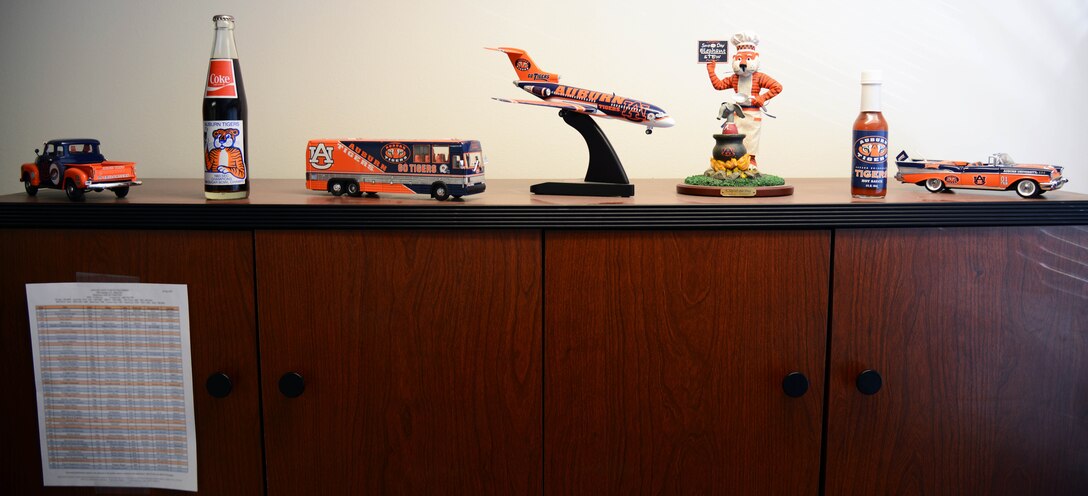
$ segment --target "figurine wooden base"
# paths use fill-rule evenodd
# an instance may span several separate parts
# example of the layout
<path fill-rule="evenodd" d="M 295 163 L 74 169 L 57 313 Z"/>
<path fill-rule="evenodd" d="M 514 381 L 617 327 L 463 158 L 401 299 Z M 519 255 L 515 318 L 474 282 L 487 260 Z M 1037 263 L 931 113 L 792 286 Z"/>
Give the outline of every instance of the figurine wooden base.
<path fill-rule="evenodd" d="M 754 187 L 738 187 L 706 186 L 690 185 L 681 183 L 676 186 L 677 193 L 696 196 L 729 197 L 763 197 L 786 196 L 792 195 L 794 191 L 794 187 L 789 185 Z"/>

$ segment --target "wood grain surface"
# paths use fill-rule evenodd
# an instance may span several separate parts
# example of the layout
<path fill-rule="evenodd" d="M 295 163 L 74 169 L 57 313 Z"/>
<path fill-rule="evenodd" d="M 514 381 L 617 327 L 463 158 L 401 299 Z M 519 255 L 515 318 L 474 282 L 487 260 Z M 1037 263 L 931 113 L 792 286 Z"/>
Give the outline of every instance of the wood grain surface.
<path fill-rule="evenodd" d="M 959 190 L 935 195 L 917 186 L 890 185 L 887 198 L 876 200 L 852 199 L 847 179 L 790 179 L 795 194 L 781 197 L 733 198 L 692 196 L 676 193 L 676 180 L 636 180 L 637 196 L 626 198 L 537 195 L 529 193 L 530 180 L 489 180 L 486 193 L 440 203 L 423 195 L 382 194 L 379 198 L 340 196 L 305 189 L 301 180 L 254 180 L 249 199 L 232 201 L 206 201 L 198 180 L 155 179 L 121 200 L 105 195 L 88 195 L 85 202 L 72 203 L 59 191 L 41 191 L 35 198 L 22 194 L 0 195 L 0 229 L 51 226 L 58 228 L 147 229 L 202 229 L 334 231 L 411 229 L 424 232 L 499 229 L 640 230 L 811 230 L 872 227 L 903 227 L 1088 225 L 1088 196 L 1056 191 L 1039 198 L 1021 199 L 1015 193 Z"/>
<path fill-rule="evenodd" d="M 541 245 L 539 232 L 435 232 L 258 232 L 256 238 L 268 481 L 269 495 L 326 494 L 539 494 L 541 490 Z M 305 379 L 305 392 L 297 398 L 287 398 L 278 391 L 277 380 L 287 372 L 299 372 Z"/>
<path fill-rule="evenodd" d="M 0 230 L 0 260 L 7 261 L 0 283 L 0 347 L 3 351 L 0 372 L 5 379 L 5 398 L 0 413 L 0 425 L 4 426 L 0 454 L 0 493 L 13 495 L 48 494 L 194 494 L 189 492 L 161 490 L 92 488 L 43 488 L 32 356 L 25 289 L 26 283 L 77 282 L 77 272 L 133 276 L 146 283 L 188 284 L 196 424 L 199 495 L 258 495 L 264 493 L 259 412 L 252 234 L 220 232 Z M 203 384 L 206 378 L 217 371 L 230 375 L 235 389 L 228 397 L 218 399 L 208 395 Z"/>
<path fill-rule="evenodd" d="M 1088 228 L 1047 228 L 981 228 L 839 231 L 835 241 L 834 305 L 827 458 L 827 495 L 929 494 L 968 495 L 1088 495 Z M 880 372 L 885 386 L 873 396 L 862 395 L 855 389 L 855 376 L 866 368 Z"/>
<path fill-rule="evenodd" d="M 769 494 L 812 495 L 818 494 L 830 245 L 828 231 L 723 233 L 706 232 L 618 233 L 547 232 L 545 246 L 545 491 L 549 494 Z M 782 391 L 782 378 L 795 370 L 807 375 L 812 387 L 801 398 L 790 398 Z"/>
<path fill-rule="evenodd" d="M 676 193 L 676 185 L 683 178 L 665 179 L 635 179 L 636 196 L 627 198 L 539 195 L 530 193 L 529 188 L 540 179 L 488 179 L 486 193 L 466 196 L 461 199 L 439 202 L 424 195 L 381 194 L 377 197 L 334 196 L 328 192 L 307 190 L 302 179 L 253 179 L 249 199 L 225 201 L 207 201 L 203 195 L 203 182 L 199 179 L 172 179 L 150 178 L 142 186 L 134 187 L 125 199 L 116 199 L 114 195 L 106 193 L 89 193 L 83 204 L 149 205 L 154 204 L 222 206 L 227 205 L 298 205 L 419 206 L 445 208 L 481 206 L 592 206 L 737 205 L 742 206 L 875 204 L 948 203 L 971 203 L 1034 204 L 1057 201 L 1088 201 L 1088 195 L 1059 191 L 1048 192 L 1041 198 L 1023 199 L 1011 191 L 956 190 L 939 194 L 928 193 L 923 187 L 890 181 L 887 198 L 880 200 L 859 200 L 851 198 L 849 178 L 787 178 L 787 183 L 796 188 L 791 196 L 750 198 L 698 197 Z M 61 190 L 42 189 L 35 198 L 19 192 L 0 196 L 0 206 L 7 204 L 72 204 Z"/>

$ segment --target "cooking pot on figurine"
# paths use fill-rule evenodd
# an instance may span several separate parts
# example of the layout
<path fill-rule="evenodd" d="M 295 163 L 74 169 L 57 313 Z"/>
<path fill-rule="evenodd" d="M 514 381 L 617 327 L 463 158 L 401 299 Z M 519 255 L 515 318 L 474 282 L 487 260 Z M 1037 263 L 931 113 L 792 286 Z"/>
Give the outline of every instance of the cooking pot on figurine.
<path fill-rule="evenodd" d="M 722 161 L 727 161 L 731 159 L 739 159 L 746 155 L 747 151 L 743 143 L 745 136 L 744 134 L 715 134 L 714 136 L 716 143 L 712 153 L 713 158 Z"/>

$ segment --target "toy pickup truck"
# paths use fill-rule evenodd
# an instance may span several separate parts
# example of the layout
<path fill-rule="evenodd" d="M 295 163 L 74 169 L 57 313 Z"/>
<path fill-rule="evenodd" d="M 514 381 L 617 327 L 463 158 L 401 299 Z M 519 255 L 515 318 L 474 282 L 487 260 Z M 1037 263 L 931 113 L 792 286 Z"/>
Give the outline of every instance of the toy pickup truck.
<path fill-rule="evenodd" d="M 97 191 L 110 190 L 119 198 L 123 198 L 128 194 L 130 186 L 141 185 L 135 174 L 135 162 L 106 161 L 99 150 L 100 142 L 94 139 L 56 139 L 44 143 L 44 153 L 34 150 L 37 157 L 34 163 L 26 163 L 21 166 L 20 181 L 24 183 L 27 194 L 34 197 L 40 188 L 63 189 L 70 200 L 79 201 L 84 198 L 84 193 L 89 190 Z"/>

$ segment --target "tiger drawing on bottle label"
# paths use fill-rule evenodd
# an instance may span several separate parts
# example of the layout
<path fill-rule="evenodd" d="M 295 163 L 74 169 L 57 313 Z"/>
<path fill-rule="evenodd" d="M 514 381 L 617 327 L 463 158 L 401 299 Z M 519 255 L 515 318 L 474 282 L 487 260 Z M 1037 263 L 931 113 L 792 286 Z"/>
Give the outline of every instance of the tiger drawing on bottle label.
<path fill-rule="evenodd" d="M 205 147 L 205 185 L 244 185 L 247 173 L 246 158 L 244 154 L 244 133 L 242 121 L 204 121 Z"/>

